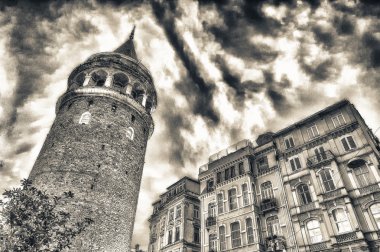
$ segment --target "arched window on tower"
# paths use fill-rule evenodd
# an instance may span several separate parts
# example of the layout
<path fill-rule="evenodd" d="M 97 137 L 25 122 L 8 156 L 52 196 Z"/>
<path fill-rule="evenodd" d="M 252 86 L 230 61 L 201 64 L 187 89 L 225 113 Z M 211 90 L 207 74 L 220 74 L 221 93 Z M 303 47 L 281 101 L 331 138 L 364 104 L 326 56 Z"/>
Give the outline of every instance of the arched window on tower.
<path fill-rule="evenodd" d="M 126 132 L 126 136 L 128 139 L 133 140 L 134 138 L 134 129 L 131 127 L 129 127 Z"/>
<path fill-rule="evenodd" d="M 104 86 L 107 76 L 107 72 L 106 72 L 103 70 L 99 70 L 94 72 L 91 74 L 91 80 L 90 85 L 95 86 Z"/>
<path fill-rule="evenodd" d="M 78 86 L 83 86 L 85 79 L 85 72 L 84 74 L 83 72 L 79 74 L 75 77 L 74 81 L 77 87 Z"/>
<path fill-rule="evenodd" d="M 113 87 L 117 89 L 117 90 L 121 92 L 126 87 L 129 82 L 129 80 L 128 76 L 123 73 L 116 73 L 113 77 Z"/>
<path fill-rule="evenodd" d="M 89 124 L 89 123 L 91 119 L 91 113 L 87 111 L 83 113 L 80 118 L 79 123 L 80 124 Z"/>

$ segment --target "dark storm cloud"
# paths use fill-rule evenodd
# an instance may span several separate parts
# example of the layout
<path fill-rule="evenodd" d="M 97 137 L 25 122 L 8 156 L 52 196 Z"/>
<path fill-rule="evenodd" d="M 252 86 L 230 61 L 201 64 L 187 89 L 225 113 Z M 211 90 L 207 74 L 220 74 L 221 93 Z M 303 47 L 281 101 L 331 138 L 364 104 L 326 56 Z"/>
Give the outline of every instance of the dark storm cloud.
<path fill-rule="evenodd" d="M 333 46 L 334 44 L 334 36 L 332 32 L 323 28 L 324 27 L 319 26 L 315 26 L 312 30 L 314 34 L 314 38 L 315 38 L 317 42 L 321 43 L 325 46 L 329 48 Z"/>
<path fill-rule="evenodd" d="M 185 44 L 182 38 L 175 28 L 175 21 L 176 15 L 181 15 L 177 10 L 176 2 L 172 1 L 162 2 L 156 1 L 152 1 L 151 4 L 155 17 L 162 26 L 169 41 L 187 72 L 186 76 L 184 78 L 176 87 L 188 100 L 193 110 L 194 114 L 200 115 L 206 119 L 206 122 L 216 124 L 219 122 L 219 116 L 217 112 L 213 107 L 212 103 L 213 97 L 213 93 L 215 86 L 213 83 L 206 82 L 202 75 L 198 66 L 194 59 L 194 57 L 189 51 L 185 49 Z"/>
<path fill-rule="evenodd" d="M 336 27 L 337 34 L 344 35 L 350 35 L 354 33 L 355 29 L 355 24 L 353 18 L 347 15 L 345 15 L 341 17 L 336 17 L 333 22 L 335 28 Z"/>
<path fill-rule="evenodd" d="M 268 71 L 264 71 L 264 82 L 267 87 L 267 92 L 266 90 L 267 95 L 271 102 L 273 106 L 273 107 L 279 115 L 281 115 L 287 112 L 291 107 L 291 105 L 284 93 L 285 90 L 291 87 L 291 83 L 287 77 L 283 76 L 280 81 L 276 81 L 272 72 Z"/>
<path fill-rule="evenodd" d="M 367 61 L 368 66 L 371 67 L 376 68 L 380 66 L 380 39 L 376 37 L 371 33 L 368 32 L 363 35 L 362 40 L 362 44 L 363 42 L 364 49 L 367 53 L 368 60 Z"/>

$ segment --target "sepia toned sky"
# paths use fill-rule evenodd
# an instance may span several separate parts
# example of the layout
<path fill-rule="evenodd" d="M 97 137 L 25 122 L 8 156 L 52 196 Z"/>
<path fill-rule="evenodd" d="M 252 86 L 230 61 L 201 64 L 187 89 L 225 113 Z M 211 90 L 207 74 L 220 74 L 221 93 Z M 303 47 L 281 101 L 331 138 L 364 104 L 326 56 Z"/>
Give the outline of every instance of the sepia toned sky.
<path fill-rule="evenodd" d="M 199 166 L 208 162 L 208 156 L 243 139 L 255 140 L 258 135 L 267 131 L 277 131 L 312 113 L 346 97 L 356 106 L 373 131 L 380 127 L 380 18 L 380 6 L 374 1 L 316 1 L 271 0 L 267 1 L 229 0 L 177 1 L 83 1 L 7 1 L 0 2 L 0 192 L 17 185 L 19 180 L 28 176 L 55 116 L 55 102 L 66 91 L 67 78 L 72 69 L 94 53 L 114 50 L 127 39 L 131 28 L 136 24 L 135 43 L 138 57 L 152 73 L 158 94 L 158 107 L 153 116 L 157 127 L 148 144 L 134 232 L 134 243 L 140 243 L 145 250 L 148 243 L 148 219 L 152 210 L 151 203 L 170 185 L 185 175 L 197 177 Z"/>

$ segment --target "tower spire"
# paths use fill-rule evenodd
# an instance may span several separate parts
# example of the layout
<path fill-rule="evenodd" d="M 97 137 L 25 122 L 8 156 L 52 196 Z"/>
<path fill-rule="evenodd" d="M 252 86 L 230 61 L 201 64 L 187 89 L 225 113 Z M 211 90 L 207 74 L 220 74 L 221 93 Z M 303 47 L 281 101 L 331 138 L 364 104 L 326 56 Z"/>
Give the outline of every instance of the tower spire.
<path fill-rule="evenodd" d="M 136 26 L 134 25 L 129 37 L 129 39 L 114 51 L 114 52 L 126 55 L 134 59 L 138 60 L 137 57 L 136 50 L 135 52 L 135 47 L 133 42 L 135 31 Z"/>

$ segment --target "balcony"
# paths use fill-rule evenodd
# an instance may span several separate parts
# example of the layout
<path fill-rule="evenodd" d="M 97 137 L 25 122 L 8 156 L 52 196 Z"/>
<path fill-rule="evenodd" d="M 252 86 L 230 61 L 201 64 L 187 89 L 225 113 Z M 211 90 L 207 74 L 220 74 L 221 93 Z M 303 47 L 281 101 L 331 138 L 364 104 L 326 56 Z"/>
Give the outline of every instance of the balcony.
<path fill-rule="evenodd" d="M 274 236 L 267 237 L 266 240 L 266 251 L 281 252 L 285 250 L 286 250 L 286 241 L 284 237 L 282 236 L 272 235 Z"/>
<path fill-rule="evenodd" d="M 307 159 L 307 166 L 310 168 L 320 166 L 329 163 L 333 158 L 334 160 L 334 156 L 331 151 L 325 151 L 320 154 L 313 156 Z"/>
<path fill-rule="evenodd" d="M 304 205 L 302 205 L 299 207 L 300 211 L 300 213 L 311 211 L 317 208 L 316 203 L 314 202 Z"/>
<path fill-rule="evenodd" d="M 276 199 L 275 198 L 271 198 L 269 199 L 265 199 L 261 202 L 260 207 L 261 212 L 265 215 L 265 213 L 272 211 L 277 211 L 278 209 L 278 204 Z"/>
<path fill-rule="evenodd" d="M 374 184 L 361 188 L 358 189 L 361 196 L 362 195 L 368 194 L 370 193 L 379 191 L 379 185 L 377 184 Z"/>
<path fill-rule="evenodd" d="M 327 249 L 328 248 L 327 243 L 328 242 L 319 242 L 321 243 L 312 244 L 308 247 L 310 247 L 310 251 L 314 252 L 315 251 L 319 251 L 325 249 Z"/>
<path fill-rule="evenodd" d="M 357 233 L 354 231 L 352 232 L 343 234 L 335 236 L 336 240 L 337 243 L 339 244 L 347 242 L 353 241 L 358 239 Z"/>
<path fill-rule="evenodd" d="M 322 193 L 323 200 L 327 200 L 330 199 L 335 198 L 342 195 L 342 193 L 341 189 L 335 189 L 337 190 L 330 191 L 323 194 Z"/>
<path fill-rule="evenodd" d="M 212 216 L 209 216 L 206 220 L 206 227 L 210 227 L 216 225 L 216 217 Z"/>

